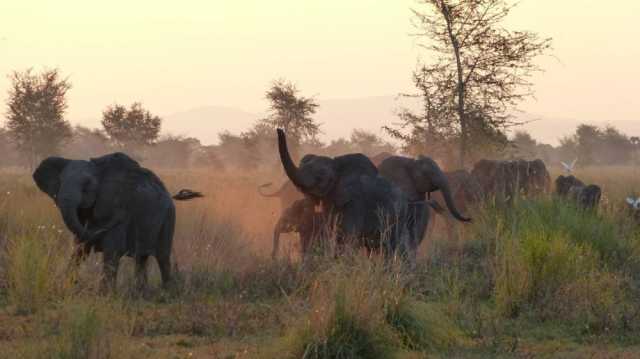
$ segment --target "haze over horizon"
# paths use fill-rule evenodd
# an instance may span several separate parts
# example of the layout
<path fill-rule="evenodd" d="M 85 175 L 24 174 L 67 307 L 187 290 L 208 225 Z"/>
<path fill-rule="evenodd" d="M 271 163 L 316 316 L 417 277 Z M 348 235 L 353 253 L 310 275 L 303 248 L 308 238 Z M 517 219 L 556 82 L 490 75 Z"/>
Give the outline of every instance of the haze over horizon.
<path fill-rule="evenodd" d="M 0 4 L 0 102 L 5 103 L 11 71 L 29 68 L 58 67 L 74 86 L 68 94 L 69 108 L 67 117 L 73 125 L 98 126 L 102 110 L 112 103 L 129 104 L 138 100 L 152 112 L 165 118 L 164 130 L 201 138 L 204 143 L 211 143 L 219 132 L 226 129 L 236 133 L 247 122 L 252 123 L 249 117 L 207 118 L 188 120 L 177 115 L 212 107 L 225 107 L 260 119 L 267 106 L 264 95 L 272 79 L 283 78 L 293 81 L 305 96 L 315 96 L 321 104 L 318 115 L 327 139 L 348 135 L 353 128 L 365 128 L 379 133 L 379 127 L 393 119 L 394 97 L 398 92 L 412 92 L 411 73 L 421 53 L 412 34 L 410 7 L 419 8 L 415 1 L 373 2 L 369 0 L 302 2 L 294 0 L 229 2 L 224 0 L 163 3 L 150 1 L 95 3 L 73 0 L 54 2 L 27 0 Z M 547 119 L 526 127 L 535 137 L 552 144 L 577 122 L 611 123 L 626 131 L 640 131 L 640 107 L 634 106 L 640 75 L 637 60 L 640 56 L 640 46 L 633 42 L 640 34 L 636 18 L 640 10 L 640 3 L 632 0 L 617 1 L 615 7 L 593 0 L 524 0 L 512 13 L 506 26 L 513 30 L 530 30 L 554 39 L 553 55 L 538 60 L 546 71 L 534 77 L 536 97 L 519 106 L 528 116 Z"/>

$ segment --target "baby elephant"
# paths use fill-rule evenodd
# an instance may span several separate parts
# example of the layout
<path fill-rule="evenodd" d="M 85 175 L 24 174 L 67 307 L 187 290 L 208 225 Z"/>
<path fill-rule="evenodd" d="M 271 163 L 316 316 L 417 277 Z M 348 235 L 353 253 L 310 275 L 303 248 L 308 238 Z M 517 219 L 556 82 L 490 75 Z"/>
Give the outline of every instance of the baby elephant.
<path fill-rule="evenodd" d="M 595 184 L 585 185 L 583 182 L 572 175 L 566 176 L 561 175 L 556 180 L 556 192 L 559 197 L 569 199 L 580 208 L 587 209 L 592 209 L 598 206 L 601 196 L 601 188 Z"/>
<path fill-rule="evenodd" d="M 295 201 L 288 207 L 284 209 L 274 228 L 272 258 L 276 259 L 279 249 L 279 238 L 282 233 L 298 232 L 300 238 L 301 255 L 304 260 L 311 243 L 313 239 L 320 231 L 324 222 L 324 217 L 322 211 L 316 211 L 316 202 L 308 198 L 304 198 Z"/>

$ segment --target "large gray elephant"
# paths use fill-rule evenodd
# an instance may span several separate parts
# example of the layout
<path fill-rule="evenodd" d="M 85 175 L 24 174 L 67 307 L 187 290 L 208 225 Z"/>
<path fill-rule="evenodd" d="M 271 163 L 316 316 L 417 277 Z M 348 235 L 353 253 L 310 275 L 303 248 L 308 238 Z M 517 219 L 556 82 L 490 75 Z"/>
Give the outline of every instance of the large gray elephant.
<path fill-rule="evenodd" d="M 290 180 L 307 196 L 322 203 L 327 218 L 336 218 L 335 229 L 336 240 L 339 248 L 343 246 L 347 240 L 354 240 L 356 244 L 373 251 L 380 250 L 388 256 L 398 250 L 406 250 L 406 238 L 407 200 L 402 191 L 380 176 L 374 164 L 363 154 L 348 154 L 333 158 L 309 154 L 304 156 L 298 167 L 294 164 L 288 151 L 284 130 L 277 130 L 280 157 L 285 171 Z"/>
<path fill-rule="evenodd" d="M 176 215 L 173 201 L 161 180 L 151 171 L 142 167 L 135 161 L 123 153 L 114 153 L 88 160 L 71 160 L 59 157 L 50 157 L 42 161 L 33 174 L 33 179 L 39 188 L 53 199 L 61 214 L 65 224 L 75 236 L 77 244 L 74 261 L 79 262 L 92 250 L 103 253 L 103 286 L 114 288 L 120 258 L 124 255 L 134 257 L 136 262 L 136 277 L 141 287 L 146 284 L 146 263 L 149 256 L 154 256 L 158 262 L 164 286 L 171 281 L 171 269 L 170 260 Z"/>
<path fill-rule="evenodd" d="M 445 204 L 452 216 L 461 222 L 468 222 L 472 219 L 462 216 L 455 205 L 447 177 L 434 160 L 425 156 L 420 156 L 416 159 L 399 156 L 391 156 L 383 161 L 378 168 L 380 175 L 404 191 L 409 200 L 411 217 L 412 221 L 409 225 L 411 230 L 410 234 L 412 242 L 417 249 L 424 236 L 430 217 L 429 206 L 419 205 L 414 207 L 413 203 L 424 203 L 430 193 L 440 191 Z"/>

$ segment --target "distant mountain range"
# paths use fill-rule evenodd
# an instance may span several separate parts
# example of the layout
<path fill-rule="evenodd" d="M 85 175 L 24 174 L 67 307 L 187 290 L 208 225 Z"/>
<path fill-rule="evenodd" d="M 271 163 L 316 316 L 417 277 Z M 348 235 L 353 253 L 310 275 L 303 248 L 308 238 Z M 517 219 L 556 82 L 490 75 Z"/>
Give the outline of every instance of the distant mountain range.
<path fill-rule="evenodd" d="M 402 104 L 395 96 L 381 96 L 347 99 L 319 100 L 319 108 L 315 117 L 321 124 L 321 129 L 323 133 L 321 137 L 325 141 L 349 136 L 352 130 L 356 128 L 369 130 L 379 134 L 384 135 L 380 127 L 399 122 L 396 113 Z M 266 115 L 248 112 L 238 108 L 228 107 L 209 106 L 196 108 L 186 111 L 164 116 L 163 132 L 194 137 L 198 138 L 204 144 L 217 144 L 219 133 L 225 131 L 237 134 L 249 128 Z M 542 142 L 557 145 L 561 137 L 573 133 L 578 125 L 585 121 L 574 119 L 567 119 L 540 117 L 530 114 L 526 114 L 519 117 L 525 121 L 532 121 L 519 128 L 529 132 L 533 137 Z M 630 121 L 615 120 L 592 123 L 601 126 L 609 124 L 630 135 L 640 135 L 640 120 Z M 402 100 L 406 106 L 415 108 L 415 104 Z"/>

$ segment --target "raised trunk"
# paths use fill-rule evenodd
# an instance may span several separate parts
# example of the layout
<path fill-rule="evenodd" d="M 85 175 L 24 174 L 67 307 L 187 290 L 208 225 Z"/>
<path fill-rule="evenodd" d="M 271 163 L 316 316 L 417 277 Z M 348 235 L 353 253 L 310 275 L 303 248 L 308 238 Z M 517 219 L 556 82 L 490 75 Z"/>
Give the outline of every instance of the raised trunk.
<path fill-rule="evenodd" d="M 287 146 L 285 132 L 281 129 L 277 129 L 279 152 L 280 158 L 284 168 L 285 172 L 292 183 L 301 189 L 303 189 L 307 187 L 304 182 L 301 178 L 298 172 L 298 169 L 291 159 Z"/>

